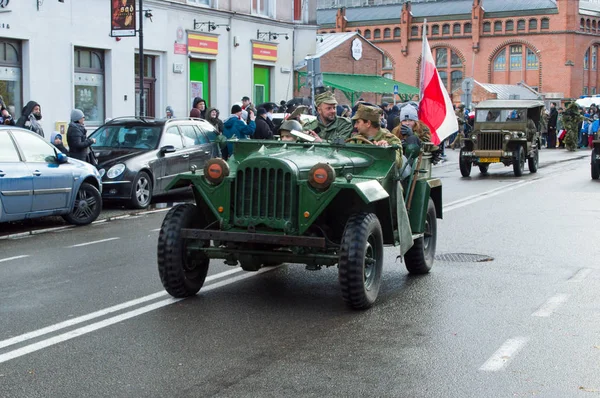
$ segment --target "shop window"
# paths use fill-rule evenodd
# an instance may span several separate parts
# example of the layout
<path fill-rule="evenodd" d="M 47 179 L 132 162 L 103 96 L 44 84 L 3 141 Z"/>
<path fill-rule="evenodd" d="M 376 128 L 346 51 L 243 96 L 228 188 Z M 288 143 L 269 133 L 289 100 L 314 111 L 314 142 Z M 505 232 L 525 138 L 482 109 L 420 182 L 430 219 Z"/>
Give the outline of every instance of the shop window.
<path fill-rule="evenodd" d="M 447 61 L 448 55 L 448 49 L 446 48 L 438 48 L 436 51 L 436 67 L 439 68 L 447 67 L 448 65 L 448 59 Z"/>
<path fill-rule="evenodd" d="M 483 32 L 487 33 L 490 32 L 491 32 L 491 23 L 489 22 L 484 22 L 483 27 Z"/>
<path fill-rule="evenodd" d="M 465 23 L 463 29 L 464 33 L 472 33 L 472 24 L 470 23 Z"/>
<path fill-rule="evenodd" d="M 367 39 L 371 39 L 371 31 L 368 29 L 367 28 L 364 32 L 364 37 Z"/>
<path fill-rule="evenodd" d="M 442 28 L 442 35 L 449 35 L 450 33 L 450 25 L 448 24 L 444 24 Z"/>
<path fill-rule="evenodd" d="M 451 91 L 455 91 L 457 89 L 461 87 L 462 79 L 463 81 L 463 76 L 462 71 L 455 70 L 457 71 L 451 71 Z"/>
<path fill-rule="evenodd" d="M 498 21 L 494 22 L 494 32 L 502 32 L 503 26 L 501 21 Z"/>
<path fill-rule="evenodd" d="M 22 72 L 21 59 L 21 47 L 19 42 L 14 41 L 0 41 L 0 63 L 2 66 L 0 69 L 0 94 L 3 98 L 6 106 L 15 120 L 21 115 L 22 104 L 21 89 Z"/>
<path fill-rule="evenodd" d="M 549 29 L 549 19 L 547 18 L 542 18 L 541 21 L 541 28 L 542 30 L 547 29 Z"/>
<path fill-rule="evenodd" d="M 380 29 L 375 29 L 374 32 L 374 39 L 380 39 L 381 37 L 381 33 Z"/>
<path fill-rule="evenodd" d="M 453 34 L 456 35 L 460 35 L 461 33 L 461 24 L 457 23 L 456 22 L 453 26 Z"/>
<path fill-rule="evenodd" d="M 439 25 L 433 25 L 432 28 L 432 35 L 435 36 L 439 35 Z"/>
<path fill-rule="evenodd" d="M 275 15 L 275 0 L 252 0 L 252 13 L 273 18 Z"/>
<path fill-rule="evenodd" d="M 537 55 L 531 50 L 532 49 L 527 48 L 526 65 L 526 69 L 529 70 L 537 70 L 539 67 L 539 63 Z"/>
<path fill-rule="evenodd" d="M 384 38 L 387 39 L 391 38 L 391 30 L 390 28 L 386 28 L 384 31 Z"/>
<path fill-rule="evenodd" d="M 519 20 L 517 23 L 517 31 L 524 31 L 525 29 L 525 20 Z"/>
<path fill-rule="evenodd" d="M 514 22 L 512 21 L 507 21 L 505 25 L 505 32 L 510 32 L 514 31 Z"/>
<path fill-rule="evenodd" d="M 394 30 L 393 34 L 394 38 L 399 38 L 401 35 L 401 29 L 399 28 L 394 28 Z"/>
<path fill-rule="evenodd" d="M 503 49 L 497 56 L 494 61 L 494 70 L 497 71 L 505 71 L 506 69 L 506 49 Z"/>
<path fill-rule="evenodd" d="M 511 71 L 522 70 L 522 46 L 520 45 L 511 45 L 510 48 L 510 69 Z"/>
<path fill-rule="evenodd" d="M 532 19 L 530 20 L 529 21 L 529 30 L 537 30 L 538 26 L 538 21 L 536 19 Z"/>
<path fill-rule="evenodd" d="M 74 51 L 74 96 L 75 100 L 74 107 L 83 110 L 86 119 L 86 123 L 98 126 L 104 122 L 105 114 L 104 107 L 105 103 L 104 88 L 104 53 L 100 50 L 76 47 Z"/>
<path fill-rule="evenodd" d="M 419 32 L 418 26 L 414 26 L 412 27 L 411 28 L 411 36 L 413 37 L 417 37 L 418 35 L 418 30 Z"/>

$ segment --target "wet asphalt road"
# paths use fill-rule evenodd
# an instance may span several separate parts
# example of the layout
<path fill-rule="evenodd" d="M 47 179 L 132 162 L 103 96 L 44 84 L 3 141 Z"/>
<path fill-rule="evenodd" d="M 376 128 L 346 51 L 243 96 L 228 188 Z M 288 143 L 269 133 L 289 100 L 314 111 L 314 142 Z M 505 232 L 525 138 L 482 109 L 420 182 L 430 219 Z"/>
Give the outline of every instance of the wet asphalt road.
<path fill-rule="evenodd" d="M 435 169 L 444 184 L 445 218 L 438 225 L 437 255 L 475 254 L 493 257 L 493 262 L 437 261 L 430 275 L 410 278 L 392 247 L 386 250 L 383 287 L 375 307 L 362 313 L 348 310 L 341 301 L 335 268 L 312 272 L 298 265 L 286 265 L 259 273 L 246 273 L 213 260 L 210 271 L 211 278 L 197 297 L 177 302 L 163 292 L 156 270 L 156 240 L 164 211 L 17 239 L 0 240 L 0 397 L 412 397 L 509 397 L 520 396 L 563 397 L 594 396 L 600 392 L 600 268 L 598 264 L 599 214 L 600 184 L 590 179 L 588 158 L 544 165 L 537 174 L 514 178 L 509 168 L 492 167 L 487 177 L 474 172 L 470 179 L 461 178 L 455 163 Z"/>

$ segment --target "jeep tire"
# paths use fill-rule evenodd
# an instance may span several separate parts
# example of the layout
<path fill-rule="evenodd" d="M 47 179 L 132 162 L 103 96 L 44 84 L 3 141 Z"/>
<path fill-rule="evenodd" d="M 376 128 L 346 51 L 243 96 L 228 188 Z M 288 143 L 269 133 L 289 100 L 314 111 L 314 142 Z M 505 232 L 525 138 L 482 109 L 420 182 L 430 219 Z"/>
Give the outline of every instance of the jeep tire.
<path fill-rule="evenodd" d="M 515 176 L 518 177 L 522 176 L 525 164 L 525 152 L 522 146 L 519 146 L 513 159 L 513 171 Z"/>
<path fill-rule="evenodd" d="M 591 175 L 592 179 L 596 180 L 600 178 L 600 162 L 597 158 L 597 156 L 599 152 L 598 148 L 594 148 L 591 153 Z"/>
<path fill-rule="evenodd" d="M 178 298 L 193 296 L 201 289 L 207 274 L 210 260 L 203 251 L 187 252 L 186 240 L 182 238 L 182 228 L 201 228 L 201 216 L 195 204 L 182 204 L 174 207 L 167 213 L 160 229 L 157 248 L 157 258 L 159 275 L 164 288 L 172 296 Z"/>
<path fill-rule="evenodd" d="M 539 161 L 539 149 L 535 149 L 534 154 L 534 155 L 528 158 L 528 168 L 530 173 L 535 173 L 538 171 Z"/>
<path fill-rule="evenodd" d="M 359 213 L 351 216 L 347 222 L 342 236 L 339 260 L 339 280 L 343 300 L 353 309 L 365 309 L 371 307 L 377 298 L 381 283 L 381 277 L 383 265 L 383 239 L 381 225 L 375 214 L 369 213 Z"/>
<path fill-rule="evenodd" d="M 404 256 L 405 265 L 409 273 L 414 274 L 425 274 L 429 272 L 433 265 L 436 251 L 437 231 L 437 222 L 435 205 L 432 199 L 430 197 L 429 199 L 425 224 L 424 236 L 415 240 L 412 247 L 407 252 Z"/>
<path fill-rule="evenodd" d="M 472 165 L 471 161 L 464 158 L 463 155 L 464 148 L 462 148 L 460 152 L 459 159 L 459 164 L 461 175 L 464 177 L 469 177 L 471 172 Z"/>

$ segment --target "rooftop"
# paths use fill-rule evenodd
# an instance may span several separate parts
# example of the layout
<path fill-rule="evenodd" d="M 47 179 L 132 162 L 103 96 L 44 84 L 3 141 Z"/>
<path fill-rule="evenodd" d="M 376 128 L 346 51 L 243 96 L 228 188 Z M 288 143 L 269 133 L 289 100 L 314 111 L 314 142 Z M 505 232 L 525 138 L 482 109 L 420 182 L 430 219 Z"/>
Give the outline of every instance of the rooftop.
<path fill-rule="evenodd" d="M 488 92 L 497 94 L 497 100 L 507 100 L 512 99 L 511 97 L 523 100 L 536 100 L 540 98 L 540 95 L 533 90 L 526 87 L 520 84 L 514 85 L 481 83 L 477 81 L 474 82 L 480 86 Z"/>

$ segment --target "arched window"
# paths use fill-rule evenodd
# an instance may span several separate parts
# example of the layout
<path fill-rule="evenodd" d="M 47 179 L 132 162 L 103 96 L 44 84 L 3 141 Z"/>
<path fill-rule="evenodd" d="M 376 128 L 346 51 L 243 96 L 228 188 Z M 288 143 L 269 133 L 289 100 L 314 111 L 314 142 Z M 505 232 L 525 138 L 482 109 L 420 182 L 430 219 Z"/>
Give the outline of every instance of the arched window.
<path fill-rule="evenodd" d="M 519 20 L 517 23 L 517 31 L 524 31 L 525 29 L 525 20 Z"/>
<path fill-rule="evenodd" d="M 583 62 L 584 70 L 588 70 L 589 68 L 589 64 L 590 50 L 588 49 L 585 53 Z"/>
<path fill-rule="evenodd" d="M 398 28 L 394 28 L 394 30 L 393 34 L 394 38 L 399 38 L 401 35 L 401 29 L 397 27 Z"/>
<path fill-rule="evenodd" d="M 460 35 L 461 33 L 461 24 L 457 23 L 456 22 L 453 26 L 453 34 L 456 35 Z"/>
<path fill-rule="evenodd" d="M 541 76 L 539 54 L 534 50 L 523 44 L 510 44 L 503 47 L 496 53 L 491 66 L 491 75 L 490 83 L 497 84 L 515 84 L 521 81 L 532 87 L 539 87 L 539 81 Z M 518 73 L 508 73 L 508 71 Z"/>
<path fill-rule="evenodd" d="M 356 31 L 360 36 L 362 34 L 360 29 L 357 29 Z"/>
<path fill-rule="evenodd" d="M 580 20 L 580 30 L 585 30 L 585 20 L 586 19 L 582 18 Z"/>
<path fill-rule="evenodd" d="M 472 33 L 472 24 L 470 23 L 465 23 L 463 28 L 463 32 L 466 34 L 467 33 Z"/>
<path fill-rule="evenodd" d="M 542 30 L 547 29 L 549 29 L 549 19 L 547 18 L 542 18 L 541 21 L 541 28 Z"/>
<path fill-rule="evenodd" d="M 538 24 L 538 23 L 537 19 L 530 19 L 529 22 L 529 30 L 537 30 Z"/>
<path fill-rule="evenodd" d="M 418 26 L 415 26 L 411 27 L 411 36 L 413 37 L 417 37 L 419 33 L 419 29 Z"/>
<path fill-rule="evenodd" d="M 463 64 L 460 56 L 456 52 L 449 48 L 443 47 L 439 47 L 435 49 L 435 64 L 441 79 L 448 90 L 454 90 L 461 84 L 463 75 Z"/>
<path fill-rule="evenodd" d="M 500 51 L 500 52 L 496 57 L 494 61 L 494 71 L 505 71 L 506 69 L 506 49 L 504 49 Z"/>
<path fill-rule="evenodd" d="M 491 32 L 491 23 L 489 22 L 484 22 L 483 27 L 483 32 L 487 33 L 490 32 Z"/>
<path fill-rule="evenodd" d="M 591 69 L 593 70 L 597 70 L 597 63 L 598 47 L 599 46 L 595 45 L 593 46 L 592 47 L 592 56 Z"/>
<path fill-rule="evenodd" d="M 448 24 L 444 24 L 442 28 L 442 35 L 449 35 L 450 33 L 450 25 Z"/>
<path fill-rule="evenodd" d="M 494 22 L 494 32 L 502 32 L 503 26 L 501 21 L 498 21 Z"/>
<path fill-rule="evenodd" d="M 586 31 L 589 32 L 591 31 L 591 21 L 592 20 L 588 19 L 586 21 Z"/>
<path fill-rule="evenodd" d="M 387 39 L 391 38 L 391 29 L 389 28 L 385 28 L 384 31 L 384 38 Z"/>
<path fill-rule="evenodd" d="M 506 22 L 505 29 L 506 32 L 510 32 L 514 31 L 514 22 L 511 20 L 510 20 Z"/>
<path fill-rule="evenodd" d="M 368 29 L 367 28 L 364 32 L 364 37 L 367 39 L 371 39 L 371 31 Z"/>
<path fill-rule="evenodd" d="M 597 28 L 597 24 L 596 20 L 593 20 L 592 23 L 592 31 L 595 32 L 596 32 Z"/>
<path fill-rule="evenodd" d="M 522 45 L 512 45 L 509 47 L 510 51 L 510 69 L 511 71 L 515 71 L 522 70 L 522 65 L 523 61 L 522 58 L 523 54 Z"/>
<path fill-rule="evenodd" d="M 432 35 L 435 36 L 439 35 L 439 25 L 432 25 Z"/>
<path fill-rule="evenodd" d="M 539 61 L 537 56 L 531 49 L 527 48 L 526 61 L 526 69 L 529 70 L 535 70 L 539 69 Z"/>
<path fill-rule="evenodd" d="M 374 32 L 374 39 L 380 39 L 381 37 L 381 33 L 380 29 L 375 29 Z"/>
<path fill-rule="evenodd" d="M 463 79 L 463 75 L 462 70 L 453 70 L 451 73 L 451 91 L 454 91 L 462 86 L 461 85 Z"/>

